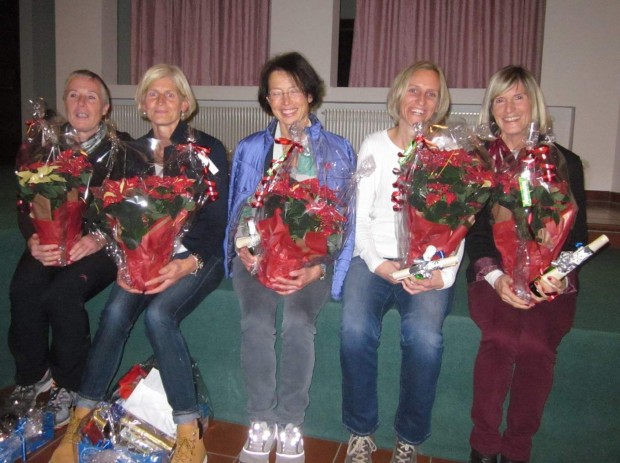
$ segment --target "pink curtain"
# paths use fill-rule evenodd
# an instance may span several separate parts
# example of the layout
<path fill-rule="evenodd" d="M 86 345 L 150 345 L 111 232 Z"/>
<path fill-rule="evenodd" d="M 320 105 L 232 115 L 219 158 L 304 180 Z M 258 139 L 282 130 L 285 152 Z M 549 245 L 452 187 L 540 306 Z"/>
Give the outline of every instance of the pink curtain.
<path fill-rule="evenodd" d="M 269 0 L 132 0 L 131 75 L 132 83 L 136 84 L 147 69 L 154 64 L 163 63 L 176 64 L 183 70 L 192 85 L 257 86 L 260 68 L 268 58 L 269 42 Z"/>
<path fill-rule="evenodd" d="M 544 26 L 545 0 L 357 0 L 349 87 L 389 87 L 398 72 L 413 62 L 424 59 L 434 61 L 444 69 L 450 88 L 485 88 L 490 76 L 503 66 L 510 64 L 520 64 L 531 70 L 535 76 L 540 77 Z"/>

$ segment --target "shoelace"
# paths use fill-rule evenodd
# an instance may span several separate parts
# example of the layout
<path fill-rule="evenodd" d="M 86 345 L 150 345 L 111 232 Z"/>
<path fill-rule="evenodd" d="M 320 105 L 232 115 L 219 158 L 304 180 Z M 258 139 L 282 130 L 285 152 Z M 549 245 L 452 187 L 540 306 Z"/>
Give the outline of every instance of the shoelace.
<path fill-rule="evenodd" d="M 64 388 L 57 388 L 52 394 L 47 404 L 52 408 L 58 408 L 64 405 L 71 406 L 73 401 L 73 396 L 69 391 Z"/>
<path fill-rule="evenodd" d="M 394 463 L 409 463 L 413 460 L 410 459 L 416 455 L 416 451 L 414 446 L 403 442 L 399 442 L 396 448 L 394 458 L 395 456 Z"/>
<path fill-rule="evenodd" d="M 352 436 L 349 442 L 349 447 L 352 450 L 347 454 L 353 456 L 352 463 L 368 463 L 368 453 L 373 452 L 377 449 L 375 444 L 370 437 L 366 436 Z"/>

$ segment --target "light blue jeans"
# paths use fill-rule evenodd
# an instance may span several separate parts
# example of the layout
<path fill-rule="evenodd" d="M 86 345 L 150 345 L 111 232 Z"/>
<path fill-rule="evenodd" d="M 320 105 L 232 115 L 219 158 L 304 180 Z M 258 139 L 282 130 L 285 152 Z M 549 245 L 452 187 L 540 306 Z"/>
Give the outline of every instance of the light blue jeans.
<path fill-rule="evenodd" d="M 316 332 L 316 319 L 321 309 L 327 301 L 330 293 L 331 278 L 317 281 L 290 295 L 282 296 L 264 286 L 246 270 L 237 256 L 233 261 L 233 286 L 241 305 L 241 362 L 247 393 L 247 410 L 250 421 L 265 421 L 270 425 L 292 423 L 299 426 L 303 423 L 306 409 L 309 404 L 309 390 L 311 383 L 315 360 L 314 340 Z M 284 305 L 281 332 L 281 355 L 278 369 L 275 346 L 276 340 L 276 318 L 277 308 L 280 302 Z M 277 372 L 279 372 L 279 385 L 277 379 Z"/>
<path fill-rule="evenodd" d="M 430 436 L 431 413 L 443 354 L 443 339 L 442 326 L 451 304 L 453 288 L 429 291 L 412 296 L 404 290 L 400 284 L 393 285 L 371 272 L 361 257 L 353 257 L 344 285 L 343 312 L 340 331 L 341 341 L 341 363 L 343 379 L 343 423 L 350 433 L 363 436 L 373 434 L 378 427 L 377 371 L 378 355 L 383 317 L 394 303 L 401 317 L 401 366 L 399 402 L 394 425 L 398 439 L 417 446 Z"/>
<path fill-rule="evenodd" d="M 107 390 L 115 375 L 121 362 L 125 343 L 133 326 L 141 313 L 145 312 L 146 334 L 153 349 L 154 353 L 168 401 L 173 411 L 174 422 L 178 424 L 189 422 L 200 417 L 197 395 L 192 370 L 192 363 L 190 353 L 180 329 L 180 324 L 220 283 L 224 274 L 222 257 L 211 257 L 196 275 L 187 275 L 166 290 L 156 295 L 135 294 L 125 291 L 115 283 L 100 318 L 99 326 L 89 353 L 77 404 L 77 407 L 94 408 L 98 402 L 106 399 Z"/>

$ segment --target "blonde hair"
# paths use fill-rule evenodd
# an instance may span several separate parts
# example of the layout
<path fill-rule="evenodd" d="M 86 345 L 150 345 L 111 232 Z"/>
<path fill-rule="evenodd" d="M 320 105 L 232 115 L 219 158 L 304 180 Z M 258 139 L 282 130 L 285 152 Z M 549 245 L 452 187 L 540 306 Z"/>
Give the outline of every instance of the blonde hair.
<path fill-rule="evenodd" d="M 65 82 L 63 94 L 63 101 L 67 99 L 68 87 L 70 83 L 74 78 L 81 77 L 90 79 L 95 81 L 99 84 L 100 88 L 101 98 L 104 104 L 110 106 L 106 114 L 109 114 L 111 107 L 111 97 L 109 89 L 106 84 L 100 76 L 94 72 L 86 69 L 79 69 L 81 70 L 76 70 L 70 73 Z"/>
<path fill-rule="evenodd" d="M 440 67 L 434 63 L 429 61 L 419 61 L 400 71 L 394 80 L 388 94 L 387 101 L 387 109 L 390 116 L 396 125 L 398 125 L 401 117 L 400 110 L 400 103 L 407 89 L 410 78 L 416 72 L 420 70 L 428 70 L 433 71 L 437 74 L 439 81 L 439 95 L 436 109 L 429 123 L 434 124 L 443 122 L 447 115 L 450 107 L 450 96 L 444 73 Z"/>
<path fill-rule="evenodd" d="M 139 109 L 141 109 L 142 100 L 152 83 L 159 79 L 168 77 L 172 79 L 181 97 L 188 102 L 189 108 L 185 115 L 185 119 L 189 118 L 193 115 L 197 108 L 197 103 L 195 97 L 184 73 L 178 66 L 163 63 L 152 66 L 145 72 L 137 87 L 135 95 L 135 100 Z"/>
<path fill-rule="evenodd" d="M 492 112 L 493 103 L 496 98 L 520 82 L 523 86 L 531 103 L 531 121 L 537 123 L 541 134 L 548 133 L 552 128 L 552 123 L 546 108 L 543 94 L 533 74 L 522 66 L 510 65 L 499 70 L 491 77 L 483 99 L 481 110 L 479 117 L 479 123 L 489 123 L 494 133 L 498 134 L 499 128 Z"/>

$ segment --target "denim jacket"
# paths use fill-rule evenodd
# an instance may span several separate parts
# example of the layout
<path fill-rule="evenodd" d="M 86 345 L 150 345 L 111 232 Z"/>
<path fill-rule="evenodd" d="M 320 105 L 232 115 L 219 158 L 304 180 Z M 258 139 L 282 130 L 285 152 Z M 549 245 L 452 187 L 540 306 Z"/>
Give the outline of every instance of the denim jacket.
<path fill-rule="evenodd" d="M 250 196 L 254 194 L 265 171 L 265 167 L 269 164 L 268 156 L 272 156 L 275 130 L 278 122 L 275 118 L 265 130 L 253 134 L 240 141 L 235 151 L 232 163 L 228 204 L 228 211 L 229 221 L 226 232 L 225 245 L 225 263 L 227 276 L 232 276 L 231 262 L 236 253 L 234 240 L 241 211 Z M 315 115 L 310 114 L 311 126 L 306 129 L 313 151 L 319 163 L 338 162 L 344 162 L 348 164 L 349 171 L 354 173 L 356 161 L 354 152 L 349 141 L 324 129 Z M 347 225 L 351 231 L 335 264 L 332 286 L 332 296 L 335 300 L 341 298 L 342 287 L 354 248 L 354 208 L 349 208 L 350 212 L 347 218 Z M 342 187 L 348 179 L 338 178 L 329 175 L 329 170 L 327 176 L 327 184 L 331 187 Z"/>

